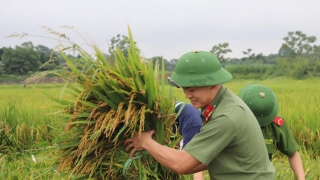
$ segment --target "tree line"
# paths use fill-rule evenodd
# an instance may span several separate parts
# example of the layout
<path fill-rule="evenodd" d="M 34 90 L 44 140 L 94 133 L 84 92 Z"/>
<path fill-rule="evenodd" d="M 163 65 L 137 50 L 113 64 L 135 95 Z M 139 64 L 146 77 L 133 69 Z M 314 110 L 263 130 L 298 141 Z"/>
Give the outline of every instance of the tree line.
<path fill-rule="evenodd" d="M 288 32 L 287 36 L 283 38 L 283 43 L 280 47 L 278 52 L 274 54 L 264 55 L 261 53 L 255 54 L 251 48 L 243 51 L 243 58 L 227 58 L 228 53 L 233 52 L 229 47 L 229 43 L 224 42 L 213 46 L 209 51 L 217 56 L 223 66 L 232 73 L 235 78 L 247 78 L 262 79 L 280 76 L 289 76 L 298 79 L 320 75 L 320 46 L 315 44 L 316 40 L 316 36 L 308 36 L 299 30 L 292 32 Z M 25 76 L 29 76 L 37 72 L 62 68 L 65 62 L 59 51 L 47 47 L 43 45 L 34 46 L 31 41 L 23 43 L 15 48 L 9 47 L 0 48 L 0 77 L 6 77 L 6 75 Z M 128 53 L 126 49 L 130 48 L 129 40 L 127 36 L 118 34 L 110 40 L 109 52 L 104 55 L 108 61 L 114 61 L 114 52 L 118 49 L 122 51 L 126 57 Z M 166 71 L 173 72 L 177 59 L 168 60 L 159 55 L 151 58 L 145 58 L 145 62 L 152 61 L 154 65 L 156 61 L 163 61 Z M 69 60 L 81 58 L 80 56 L 68 54 Z"/>
<path fill-rule="evenodd" d="M 231 60 L 222 62 L 226 69 L 230 71 L 235 77 L 239 78 L 262 79 L 277 77 L 282 76 L 291 77 L 297 79 L 301 79 L 305 78 L 310 77 L 320 76 L 320 46 L 315 44 L 316 40 L 316 36 L 308 36 L 299 30 L 294 32 L 288 32 L 287 36 L 283 38 L 283 42 L 276 54 L 263 55 L 262 53 L 258 54 L 254 54 L 250 48 L 242 53 L 246 56 L 239 59 L 231 59 Z"/>
<path fill-rule="evenodd" d="M 34 46 L 32 42 L 23 42 L 20 46 L 15 46 L 15 48 L 9 47 L 4 47 L 0 49 L 0 75 L 5 75 L 3 74 L 21 76 L 26 75 L 30 75 L 36 72 L 56 69 L 65 62 L 63 58 L 58 51 L 55 51 L 43 45 Z"/>

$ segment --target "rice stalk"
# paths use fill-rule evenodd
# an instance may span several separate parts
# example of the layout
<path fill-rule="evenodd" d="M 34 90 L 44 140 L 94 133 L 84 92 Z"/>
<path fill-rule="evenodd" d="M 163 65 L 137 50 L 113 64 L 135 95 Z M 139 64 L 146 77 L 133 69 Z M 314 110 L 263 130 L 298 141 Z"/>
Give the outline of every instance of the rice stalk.
<path fill-rule="evenodd" d="M 138 52 L 132 36 L 130 28 L 128 26 L 130 48 L 126 58 L 119 48 L 114 53 L 115 60 L 113 63 L 105 58 L 97 46 L 93 45 L 94 56 L 88 55 L 78 44 L 71 47 L 79 52 L 81 58 L 74 60 L 69 59 L 62 50 L 60 51 L 68 66 L 69 70 L 59 72 L 59 76 L 66 80 L 66 87 L 73 91 L 71 94 L 73 98 L 68 100 L 64 99 L 58 100 L 63 107 L 63 121 L 65 125 L 65 132 L 59 135 L 62 137 L 59 142 L 59 154 L 56 161 L 59 172 L 66 172 L 68 179 L 79 177 L 99 179 L 170 179 L 175 180 L 181 178 L 181 176 L 161 165 L 150 155 L 146 151 L 139 152 L 131 159 L 128 158 L 128 154 L 122 144 L 124 140 L 132 136 L 134 132 L 140 132 L 154 130 L 156 131 L 154 139 L 161 144 L 173 147 L 173 143 L 170 141 L 171 129 L 175 116 L 172 116 L 173 108 L 173 97 L 172 92 L 163 87 L 166 86 L 164 74 L 164 63 L 162 62 L 161 78 L 159 80 L 159 70 L 160 64 L 156 64 L 154 69 L 151 61 L 147 63 L 143 61 Z"/>

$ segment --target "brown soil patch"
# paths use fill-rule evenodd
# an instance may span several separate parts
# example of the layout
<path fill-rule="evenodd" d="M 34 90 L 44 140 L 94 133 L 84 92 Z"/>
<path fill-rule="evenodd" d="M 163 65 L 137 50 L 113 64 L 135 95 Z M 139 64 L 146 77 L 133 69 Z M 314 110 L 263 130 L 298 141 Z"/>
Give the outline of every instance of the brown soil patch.
<path fill-rule="evenodd" d="M 64 82 L 61 78 L 57 77 L 47 77 L 40 79 L 36 79 L 28 82 L 27 84 L 45 84 L 60 83 L 64 83 Z M 23 84 L 22 81 L 17 80 L 5 81 L 1 81 L 0 79 L 0 84 Z"/>

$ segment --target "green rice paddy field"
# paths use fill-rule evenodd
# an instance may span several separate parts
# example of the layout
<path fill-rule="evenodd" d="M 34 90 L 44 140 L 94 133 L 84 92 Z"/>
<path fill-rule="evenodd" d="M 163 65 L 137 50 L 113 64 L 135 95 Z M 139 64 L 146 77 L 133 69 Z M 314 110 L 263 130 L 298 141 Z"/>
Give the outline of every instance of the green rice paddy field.
<path fill-rule="evenodd" d="M 60 122 L 57 111 L 60 109 L 59 104 L 48 97 L 49 96 L 57 98 L 68 98 L 65 92 L 62 97 L 63 85 L 59 84 L 42 84 L 32 85 L 28 84 L 26 88 L 20 85 L 0 85 L 0 138 L 1 142 L 0 147 L 0 179 L 65 179 L 63 175 L 58 175 L 53 169 L 48 169 L 50 160 L 55 153 L 43 154 L 44 149 L 52 149 L 56 148 L 54 142 L 59 138 L 59 134 L 52 133 L 51 129 L 63 129 L 64 122 Z M 235 80 L 224 85 L 236 93 L 237 93 L 241 87 L 249 83 L 255 82 L 264 84 L 273 89 L 279 100 L 279 112 L 289 124 L 292 132 L 300 145 L 300 153 L 303 162 L 306 175 L 306 179 L 315 180 L 320 180 L 320 83 L 320 79 L 309 79 L 300 81 L 280 78 L 278 79 L 260 81 L 246 80 Z M 277 152 L 272 162 L 276 168 L 277 174 L 276 179 L 295 179 L 286 157 Z M 185 100 L 182 90 L 174 89 L 175 96 L 181 101 Z M 185 178 L 190 179 L 190 175 Z"/>

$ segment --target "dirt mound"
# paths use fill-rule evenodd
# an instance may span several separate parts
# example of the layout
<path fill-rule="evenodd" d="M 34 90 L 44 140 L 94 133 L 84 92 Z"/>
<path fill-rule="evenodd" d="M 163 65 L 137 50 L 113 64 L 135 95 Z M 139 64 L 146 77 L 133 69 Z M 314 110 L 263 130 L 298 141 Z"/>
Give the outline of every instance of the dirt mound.
<path fill-rule="evenodd" d="M 27 84 L 45 84 L 60 83 L 64 83 L 64 82 L 61 78 L 57 77 L 47 77 L 39 79 L 35 79 L 33 80 L 28 82 Z M 23 81 L 19 80 L 0 80 L 0 84 L 23 84 Z"/>
<path fill-rule="evenodd" d="M 56 83 L 54 84 L 59 83 L 64 83 L 64 81 L 59 77 L 46 77 L 44 78 L 39 79 L 35 79 L 33 80 L 28 82 L 27 84 L 49 84 Z M 0 80 L 0 84 L 23 84 L 23 81 L 19 80 Z M 170 77 L 172 73 L 166 73 L 165 76 L 165 78 Z M 161 79 L 161 75 L 159 75 L 160 80 Z"/>
<path fill-rule="evenodd" d="M 40 84 L 44 84 L 59 83 L 64 83 L 64 81 L 59 77 L 44 77 L 46 78 L 36 79 L 28 82 L 27 84 L 37 84 L 35 83 Z"/>

